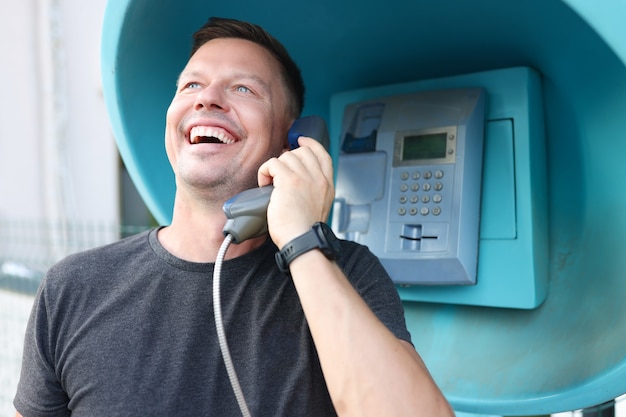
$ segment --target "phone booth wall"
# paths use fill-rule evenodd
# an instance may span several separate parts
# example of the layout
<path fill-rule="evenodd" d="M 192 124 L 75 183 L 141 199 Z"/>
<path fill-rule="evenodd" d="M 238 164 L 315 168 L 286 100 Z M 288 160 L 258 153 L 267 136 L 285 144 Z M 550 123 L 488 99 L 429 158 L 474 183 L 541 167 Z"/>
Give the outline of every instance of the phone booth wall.
<path fill-rule="evenodd" d="M 330 98 L 337 92 L 515 67 L 530 67 L 540 75 L 544 113 L 546 166 L 548 259 L 549 286 L 544 303 L 532 309 L 496 308 L 442 302 L 430 303 L 405 300 L 406 317 L 415 345 L 454 408 L 462 412 L 513 415 L 542 414 L 591 407 L 626 393 L 626 193 L 623 182 L 626 177 L 626 54 L 626 1 L 544 0 L 515 1 L 477 0 L 464 2 L 445 0 L 435 2 L 400 0 L 382 3 L 369 0 L 336 2 L 324 0 L 302 4 L 284 0 L 231 2 L 152 0 L 116 0 L 107 4 L 102 41 L 102 72 L 105 98 L 119 150 L 142 197 L 160 224 L 170 222 L 175 182 L 163 146 L 166 110 L 175 91 L 175 82 L 188 57 L 192 33 L 211 16 L 231 17 L 260 24 L 284 43 L 300 66 L 307 86 L 305 114 L 319 114 L 330 121 Z"/>

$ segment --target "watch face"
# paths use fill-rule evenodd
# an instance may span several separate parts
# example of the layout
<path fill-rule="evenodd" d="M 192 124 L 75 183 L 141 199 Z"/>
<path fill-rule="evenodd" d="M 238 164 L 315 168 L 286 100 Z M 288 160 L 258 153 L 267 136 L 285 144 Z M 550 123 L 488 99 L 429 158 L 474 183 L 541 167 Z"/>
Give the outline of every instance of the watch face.
<path fill-rule="evenodd" d="M 325 255 L 330 259 L 336 259 L 340 254 L 341 250 L 341 246 L 340 242 L 335 235 L 330 227 L 325 223 L 319 223 L 319 226 L 326 244 L 326 248 L 322 249 Z"/>

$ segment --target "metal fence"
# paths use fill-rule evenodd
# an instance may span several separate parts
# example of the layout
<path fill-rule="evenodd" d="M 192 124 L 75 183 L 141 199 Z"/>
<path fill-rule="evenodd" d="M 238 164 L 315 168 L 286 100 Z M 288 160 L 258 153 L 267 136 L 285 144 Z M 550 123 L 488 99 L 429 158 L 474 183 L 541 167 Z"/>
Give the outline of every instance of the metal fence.
<path fill-rule="evenodd" d="M 22 264 L 37 271 L 44 271 L 51 265 L 67 255 L 115 241 L 122 237 L 134 234 L 146 229 L 146 226 L 123 226 L 101 222 L 76 221 L 72 222 L 54 222 L 31 220 L 6 220 L 0 219 L 0 261 L 7 260 Z"/>

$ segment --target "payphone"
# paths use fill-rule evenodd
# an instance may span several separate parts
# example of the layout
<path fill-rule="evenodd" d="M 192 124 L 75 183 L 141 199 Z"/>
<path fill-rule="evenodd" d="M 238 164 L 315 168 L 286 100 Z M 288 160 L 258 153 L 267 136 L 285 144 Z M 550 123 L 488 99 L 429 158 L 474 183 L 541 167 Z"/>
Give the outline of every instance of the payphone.
<path fill-rule="evenodd" d="M 331 225 L 340 236 L 363 243 L 378 256 L 394 281 L 403 300 L 509 308 L 534 309 L 546 299 L 548 287 L 548 238 L 546 160 L 541 78 L 531 67 L 515 67 L 341 92 L 331 96 L 330 135 L 336 146 L 336 198 Z"/>
<path fill-rule="evenodd" d="M 480 87 L 418 92 L 378 98 L 348 105 L 345 109 L 332 226 L 343 237 L 367 245 L 379 258 L 395 282 L 399 284 L 443 285 L 476 284 L 486 95 Z"/>

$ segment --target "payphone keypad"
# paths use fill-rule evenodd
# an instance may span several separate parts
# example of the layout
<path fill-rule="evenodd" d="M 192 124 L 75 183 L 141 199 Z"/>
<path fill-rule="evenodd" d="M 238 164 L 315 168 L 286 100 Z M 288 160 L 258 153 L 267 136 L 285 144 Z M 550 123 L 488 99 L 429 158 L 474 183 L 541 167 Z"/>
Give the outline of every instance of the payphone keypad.
<path fill-rule="evenodd" d="M 422 219 L 439 219 L 448 212 L 446 204 L 450 199 L 449 192 L 451 188 L 448 183 L 452 180 L 453 173 L 444 166 L 432 167 L 405 167 L 395 170 L 392 180 L 391 192 L 392 196 L 391 201 L 392 209 L 389 214 L 397 220 Z"/>

